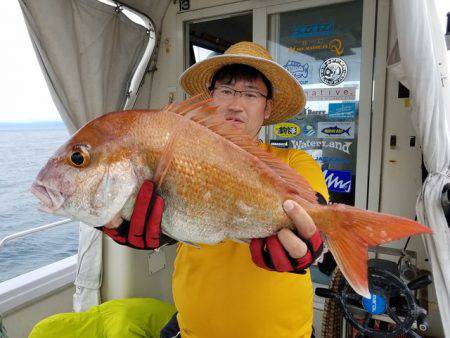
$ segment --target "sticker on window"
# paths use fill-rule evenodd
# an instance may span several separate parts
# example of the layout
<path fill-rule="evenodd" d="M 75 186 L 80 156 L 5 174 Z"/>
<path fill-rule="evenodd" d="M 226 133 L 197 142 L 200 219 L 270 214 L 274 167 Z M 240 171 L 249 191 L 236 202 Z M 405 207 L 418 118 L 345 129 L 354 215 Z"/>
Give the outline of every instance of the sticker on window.
<path fill-rule="evenodd" d="M 351 183 L 352 171 L 342 171 L 327 169 L 323 171 L 326 183 L 329 191 L 340 193 L 351 193 Z"/>
<path fill-rule="evenodd" d="M 355 126 L 354 122 L 318 122 L 317 130 L 319 138 L 334 138 L 349 139 L 353 139 L 355 134 L 354 132 Z"/>

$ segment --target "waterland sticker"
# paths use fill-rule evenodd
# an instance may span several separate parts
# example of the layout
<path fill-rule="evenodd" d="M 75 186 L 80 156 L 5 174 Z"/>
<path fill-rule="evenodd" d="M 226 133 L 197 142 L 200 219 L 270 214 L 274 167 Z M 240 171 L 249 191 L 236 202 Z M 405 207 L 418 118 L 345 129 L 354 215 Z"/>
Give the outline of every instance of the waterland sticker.
<path fill-rule="evenodd" d="M 350 150 L 353 142 L 342 142 L 338 141 L 320 140 L 290 140 L 292 148 L 297 149 L 304 150 L 318 148 L 332 148 L 350 155 Z"/>
<path fill-rule="evenodd" d="M 305 94 L 307 98 L 307 101 L 330 101 L 334 100 L 345 101 L 351 101 L 355 100 L 356 91 L 357 87 L 348 87 L 326 88 L 316 88 L 304 89 Z"/>
<path fill-rule="evenodd" d="M 356 114 L 356 103 L 354 102 L 345 102 L 341 103 L 329 103 L 328 114 L 329 118 L 341 119 L 342 118 L 354 118 Z"/>
<path fill-rule="evenodd" d="M 343 82 L 347 76 L 348 70 L 347 65 L 343 59 L 339 58 L 329 58 L 323 62 L 320 68 L 319 72 L 320 80 L 324 83 L 330 86 L 335 86 Z"/>
<path fill-rule="evenodd" d="M 327 169 L 322 171 L 323 172 L 327 186 L 329 191 L 341 193 L 351 193 L 351 183 L 352 171 L 342 171 Z"/>
<path fill-rule="evenodd" d="M 320 138 L 334 138 L 349 139 L 353 139 L 354 137 L 355 126 L 354 122 L 318 122 L 317 129 L 319 139 Z"/>
<path fill-rule="evenodd" d="M 299 126 L 293 123 L 287 122 L 283 123 L 275 124 L 274 128 L 274 132 L 276 136 L 287 138 L 292 137 L 298 136 L 299 135 L 301 131 Z"/>

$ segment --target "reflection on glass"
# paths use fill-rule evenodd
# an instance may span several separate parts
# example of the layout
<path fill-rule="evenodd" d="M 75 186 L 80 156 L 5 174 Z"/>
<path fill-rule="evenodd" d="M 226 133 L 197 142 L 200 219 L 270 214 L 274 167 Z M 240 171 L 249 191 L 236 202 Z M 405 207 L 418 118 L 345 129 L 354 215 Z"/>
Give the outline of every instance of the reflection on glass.
<path fill-rule="evenodd" d="M 195 58 L 195 63 L 199 62 L 208 58 L 212 56 L 218 55 L 220 54 L 212 50 L 200 47 L 201 46 L 194 45 L 192 46 Z"/>
<path fill-rule="evenodd" d="M 214 18 L 203 21 L 189 23 L 187 29 L 189 36 L 189 48 L 187 51 L 188 58 L 187 63 L 187 67 L 212 56 L 223 54 L 231 45 L 241 41 L 252 41 L 252 22 L 253 18 L 251 13 L 241 13 L 236 15 L 230 16 L 223 18 Z"/>

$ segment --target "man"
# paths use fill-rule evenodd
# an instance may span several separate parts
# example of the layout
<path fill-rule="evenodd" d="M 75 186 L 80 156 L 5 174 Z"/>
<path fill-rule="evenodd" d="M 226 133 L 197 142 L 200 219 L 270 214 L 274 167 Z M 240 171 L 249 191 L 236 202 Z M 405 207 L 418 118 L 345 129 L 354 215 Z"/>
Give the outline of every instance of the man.
<path fill-rule="evenodd" d="M 178 325 L 182 337 L 211 338 L 228 337 L 278 337 L 311 337 L 313 312 L 313 290 L 308 268 L 322 251 L 322 240 L 312 220 L 300 206 L 292 201 L 284 201 L 283 208 L 296 226 L 297 232 L 285 229 L 267 239 L 253 239 L 250 246 L 232 241 L 225 241 L 216 245 L 201 245 L 200 249 L 184 244 L 178 244 L 173 281 L 173 296 L 178 313 L 163 331 L 162 337 L 177 336 Z M 189 95 L 202 94 L 213 99 L 212 104 L 218 106 L 217 112 L 224 115 L 229 122 L 257 141 L 261 126 L 285 121 L 301 111 L 305 103 L 305 97 L 301 86 L 288 71 L 272 61 L 268 50 L 254 43 L 242 42 L 230 47 L 224 55 L 216 56 L 195 64 L 183 73 L 180 79 L 181 84 Z M 151 183 L 147 182 L 148 187 L 141 189 L 130 225 L 122 226 L 120 231 L 104 229 L 106 233 L 121 243 L 140 248 L 155 248 L 166 242 L 153 225 L 151 231 L 158 234 L 150 245 L 145 239 L 145 221 L 135 221 L 145 215 L 152 215 L 159 220 L 164 207 L 149 206 L 153 191 Z M 262 143 L 261 147 L 299 172 L 319 194 L 323 202 L 328 199 L 328 193 L 320 167 L 307 153 L 296 150 L 278 149 Z"/>

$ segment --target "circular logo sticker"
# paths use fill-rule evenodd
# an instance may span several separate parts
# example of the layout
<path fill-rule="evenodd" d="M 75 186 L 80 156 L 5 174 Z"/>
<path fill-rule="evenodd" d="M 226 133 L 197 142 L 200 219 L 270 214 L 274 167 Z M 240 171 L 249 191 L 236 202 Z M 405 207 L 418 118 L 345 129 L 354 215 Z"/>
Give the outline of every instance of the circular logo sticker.
<path fill-rule="evenodd" d="M 344 81 L 347 75 L 347 66 L 344 60 L 340 58 L 329 58 L 323 62 L 320 68 L 320 78 L 322 82 L 330 86 L 334 86 L 339 84 Z"/>

